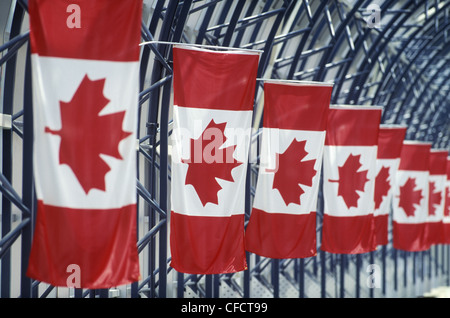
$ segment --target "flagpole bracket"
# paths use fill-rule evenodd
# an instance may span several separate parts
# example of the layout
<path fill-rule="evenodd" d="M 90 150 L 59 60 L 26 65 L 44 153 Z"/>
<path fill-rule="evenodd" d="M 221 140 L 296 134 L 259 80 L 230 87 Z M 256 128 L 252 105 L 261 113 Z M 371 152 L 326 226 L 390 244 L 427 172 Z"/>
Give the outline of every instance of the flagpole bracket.
<path fill-rule="evenodd" d="M 4 114 L 0 113 L 0 127 L 3 129 L 11 129 L 12 127 L 12 116 L 7 114 Z"/>
<path fill-rule="evenodd" d="M 148 135 L 152 136 L 156 136 L 157 132 L 158 132 L 159 124 L 157 123 L 146 123 L 146 126 L 148 130 Z"/>

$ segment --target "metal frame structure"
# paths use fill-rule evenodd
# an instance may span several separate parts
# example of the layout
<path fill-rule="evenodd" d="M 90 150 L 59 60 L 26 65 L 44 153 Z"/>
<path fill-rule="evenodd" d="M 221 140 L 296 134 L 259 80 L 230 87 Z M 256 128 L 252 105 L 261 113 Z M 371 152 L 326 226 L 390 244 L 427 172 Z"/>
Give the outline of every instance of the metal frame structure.
<path fill-rule="evenodd" d="M 139 118 L 139 147 L 137 185 L 139 207 L 137 244 L 140 255 L 142 280 L 131 285 L 109 290 L 85 290 L 56 288 L 30 279 L 25 275 L 35 219 L 35 198 L 33 188 L 32 142 L 33 138 L 29 41 L 26 0 L 11 0 L 9 21 L 5 29 L 10 35 L 0 46 L 1 87 L 0 91 L 1 157 L 0 189 L 1 198 L 0 277 L 0 297 L 147 297 L 151 298 L 194 297 L 415 297 L 437 286 L 450 284 L 450 246 L 434 246 L 429 251 L 413 253 L 394 250 L 391 243 L 371 253 L 358 255 L 335 255 L 319 251 L 316 257 L 305 259 L 275 260 L 248 254 L 249 269 L 243 272 L 221 275 L 185 275 L 170 268 L 170 252 L 168 248 L 169 211 L 172 62 L 170 41 L 262 50 L 258 72 L 258 78 L 294 79 L 334 82 L 332 104 L 379 105 L 384 107 L 382 123 L 408 125 L 407 138 L 432 142 L 433 148 L 450 149 L 450 1 L 444 0 L 143 0 L 142 42 L 152 42 L 141 47 Z M 255 93 L 254 136 L 247 181 L 246 214 L 248 221 L 258 170 L 258 146 L 262 112 L 262 86 L 258 85 Z M 374 263 L 381 269 L 381 288 L 369 288 L 367 282 L 371 277 Z M 317 236 L 320 243 L 322 203 L 319 199 Z M 374 27 L 372 21 L 380 23 Z"/>

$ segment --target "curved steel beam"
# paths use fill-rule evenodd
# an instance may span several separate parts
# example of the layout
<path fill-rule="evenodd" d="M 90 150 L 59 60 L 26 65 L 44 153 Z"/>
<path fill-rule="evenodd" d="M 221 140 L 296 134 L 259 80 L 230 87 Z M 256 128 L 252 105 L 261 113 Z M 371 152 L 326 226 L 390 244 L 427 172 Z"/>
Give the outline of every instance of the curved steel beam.
<path fill-rule="evenodd" d="M 340 94 L 345 81 L 345 78 L 348 74 L 351 66 L 354 59 L 359 53 L 364 51 L 364 44 L 366 40 L 373 31 L 372 29 L 367 29 L 364 33 L 357 38 L 355 42 L 355 46 L 354 50 L 349 51 L 345 58 L 350 60 L 350 62 L 346 63 L 340 67 L 336 81 L 337 83 L 333 89 L 332 103 L 336 103 L 338 98 Z M 381 12 L 386 11 L 389 6 L 395 1 L 391 0 L 383 3 L 381 7 Z M 392 25 L 394 20 L 392 18 L 386 28 L 390 25 Z M 348 97 L 346 102 L 348 104 Z"/>
<path fill-rule="evenodd" d="M 382 121 L 386 120 L 386 117 L 389 112 L 397 108 L 396 103 L 393 102 L 394 99 L 400 97 L 404 91 L 401 88 L 408 72 L 415 63 L 414 63 L 418 58 L 422 57 L 422 52 L 426 50 L 430 46 L 432 46 L 435 42 L 439 42 L 441 39 L 435 36 L 433 38 L 423 42 L 421 46 L 417 51 L 413 59 L 403 68 L 401 73 L 396 79 L 394 83 L 389 90 L 391 93 L 388 100 L 386 104 L 385 112 L 383 114 Z M 444 33 L 450 25 L 450 22 L 444 26 L 438 33 Z M 417 74 L 423 74 L 423 69 L 417 71 Z M 417 76 L 415 82 L 419 79 Z M 402 100 L 406 100 L 406 96 L 405 98 Z"/>
<path fill-rule="evenodd" d="M 311 33 L 314 28 L 315 21 L 318 21 L 321 14 L 323 9 L 327 3 L 327 1 L 321 1 L 316 11 L 309 21 L 309 26 L 308 24 L 309 29 L 305 32 L 295 53 L 287 75 L 287 79 L 293 79 L 296 70 L 304 48 Z M 310 9 L 305 6 L 309 6 L 308 2 L 304 0 L 303 3 L 306 12 Z"/>
<path fill-rule="evenodd" d="M 13 113 L 15 82 L 17 59 L 17 53 L 7 61 L 5 67 L 3 97 L 3 108 L 2 113 L 12 115 Z M 13 130 L 3 130 L 2 135 L 2 168 L 1 172 L 7 181 L 12 185 L 13 171 Z M 1 263 L 1 276 L 0 297 L 10 297 L 11 277 L 11 251 L 7 250 L 0 259 Z M 2 229 L 1 227 L 2 238 L 11 231 L 12 215 L 12 210 L 11 203 L 6 196 L 1 196 L 2 222 Z M 20 36 L 21 28 L 25 13 L 25 9 L 17 3 L 14 11 L 10 34 L 10 39 Z"/>
<path fill-rule="evenodd" d="M 394 18 L 392 18 L 386 26 L 379 34 L 369 49 L 369 56 L 366 57 L 365 62 L 361 63 L 359 68 L 356 73 L 359 74 L 354 80 L 350 88 L 350 92 L 347 97 L 346 103 L 352 103 L 358 104 L 359 98 L 361 96 L 362 88 L 375 64 L 377 62 L 377 58 L 388 46 L 389 42 L 386 38 L 387 34 L 395 34 L 403 25 L 415 11 L 415 10 L 411 10 L 406 14 L 402 11 L 396 14 Z M 411 1 L 404 5 L 401 10 L 406 10 L 413 4 L 416 10 L 417 5 L 415 1 Z M 381 40 L 385 40 L 384 42 L 380 44 Z"/>
<path fill-rule="evenodd" d="M 421 78 L 417 76 L 409 87 L 407 91 L 405 96 L 400 103 L 400 105 L 396 114 L 394 114 L 394 122 L 399 123 L 399 116 L 401 112 L 405 109 L 408 101 L 409 104 L 409 98 L 414 91 L 414 89 Z M 441 50 L 435 51 L 435 55 L 428 60 L 426 64 L 419 73 L 420 74 L 424 73 L 428 68 L 433 66 L 436 58 L 440 58 L 441 52 L 447 52 L 450 48 L 450 42 L 448 42 Z M 430 83 L 440 74 L 438 69 L 435 73 L 433 78 L 427 81 L 427 85 L 424 87 L 429 87 Z M 417 109 L 419 103 L 408 106 L 412 108 L 411 114 Z M 410 121 L 406 120 L 407 124 L 410 124 Z M 424 89 L 421 90 L 424 92 Z"/>
<path fill-rule="evenodd" d="M 325 65 L 333 60 L 333 58 L 339 49 L 340 45 L 333 45 L 326 49 L 326 50 L 323 54 L 319 63 L 319 68 L 317 72 L 314 77 L 314 81 L 323 81 L 325 77 Z M 357 13 L 359 9 L 365 0 L 358 0 L 353 6 L 352 10 L 347 14 L 345 19 L 339 26 L 335 34 L 336 43 L 343 41 L 344 33 L 350 22 L 354 17 L 355 13 Z"/>
<path fill-rule="evenodd" d="M 436 33 L 434 37 L 426 40 L 422 43 L 420 48 L 416 49 L 416 53 L 413 59 L 409 61 L 408 65 L 405 67 L 398 67 L 398 69 L 401 69 L 401 74 L 394 79 L 389 73 L 389 79 L 382 81 L 386 84 L 382 85 L 379 85 L 378 89 L 374 97 L 374 104 L 377 97 L 377 103 L 381 98 L 380 93 L 383 92 L 382 87 L 388 87 L 389 94 L 385 93 L 382 96 L 389 99 L 385 104 L 385 110 L 383 114 L 382 121 L 386 121 L 386 114 L 388 114 L 389 110 L 394 107 L 393 99 L 399 96 L 399 92 L 403 92 L 401 91 L 400 86 L 407 73 L 412 66 L 416 64 L 413 63 L 419 58 L 422 57 L 422 52 L 430 46 L 436 41 Z M 388 65 L 387 69 L 394 69 L 396 65 L 400 63 L 399 60 L 405 49 L 408 49 L 406 44 L 396 55 L 393 61 Z M 407 44 L 417 35 L 419 31 L 424 31 L 421 29 L 419 29 L 408 39 Z M 450 24 L 447 23 L 443 28 L 439 29 L 438 34 L 443 32 L 447 29 Z M 427 30 L 423 32 L 424 34 L 429 30 L 435 29 L 435 25 L 430 25 Z M 425 27 L 429 23 L 434 22 L 430 18 L 427 23 L 423 26 Z"/>

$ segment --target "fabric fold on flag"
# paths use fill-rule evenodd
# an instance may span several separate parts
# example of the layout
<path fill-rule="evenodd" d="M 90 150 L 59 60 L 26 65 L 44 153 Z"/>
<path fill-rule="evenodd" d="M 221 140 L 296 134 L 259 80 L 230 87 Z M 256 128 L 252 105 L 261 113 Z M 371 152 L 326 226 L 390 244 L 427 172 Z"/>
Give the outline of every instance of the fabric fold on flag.
<path fill-rule="evenodd" d="M 215 51 L 179 45 L 173 47 L 174 93 L 172 148 L 171 208 L 170 229 L 171 267 L 180 272 L 194 274 L 213 274 L 237 272 L 247 269 L 244 239 L 245 188 L 254 98 L 259 57 L 259 53 L 243 50 Z"/>
<path fill-rule="evenodd" d="M 447 157 L 446 173 L 445 192 L 445 200 L 443 215 L 443 230 L 442 228 L 443 234 L 443 239 L 442 244 L 450 244 L 450 157 Z"/>
<path fill-rule="evenodd" d="M 430 245 L 428 240 L 426 231 L 428 216 L 429 176 L 429 162 L 431 143 L 411 140 L 405 140 L 402 147 L 400 158 L 400 164 L 397 172 L 393 200 L 393 247 L 397 249 L 408 251 L 423 251 L 429 249 Z"/>
<path fill-rule="evenodd" d="M 431 245 L 441 244 L 444 240 L 443 225 L 443 220 L 445 204 L 445 185 L 447 178 L 447 161 L 448 151 L 443 149 L 430 149 L 429 168 L 429 198 L 428 207 L 427 232 L 427 239 Z"/>
<path fill-rule="evenodd" d="M 317 201 L 328 112 L 333 85 L 324 83 L 289 81 L 264 81 L 264 109 L 259 171 L 252 211 L 245 233 L 246 250 L 265 257 L 284 259 L 291 258 L 304 258 L 316 255 L 316 221 Z"/>
<path fill-rule="evenodd" d="M 394 189 L 394 184 L 397 171 L 399 166 L 401 150 L 405 136 L 407 127 L 398 125 L 391 125 L 381 124 L 378 137 L 377 164 L 377 168 L 375 182 L 374 203 L 375 202 L 374 218 L 375 226 L 375 239 L 377 245 L 384 245 L 388 244 L 389 219 L 392 217 L 392 197 Z"/>
<path fill-rule="evenodd" d="M 34 150 L 33 157 L 37 203 L 37 217 L 27 273 L 30 278 L 57 286 L 63 286 L 94 289 L 107 288 L 138 281 L 140 277 L 137 246 L 136 215 L 136 139 L 139 84 L 139 48 L 142 11 L 142 0 L 82 0 L 76 1 L 79 22 L 72 20 L 68 2 L 59 0 L 30 0 L 29 5 L 34 119 Z"/>
<path fill-rule="evenodd" d="M 362 106 L 332 105 L 329 111 L 323 161 L 323 176 L 324 213 L 323 220 L 321 250 L 332 253 L 349 254 L 356 254 L 370 252 L 376 248 L 374 232 L 374 194 L 378 137 L 382 108 L 375 106 Z"/>

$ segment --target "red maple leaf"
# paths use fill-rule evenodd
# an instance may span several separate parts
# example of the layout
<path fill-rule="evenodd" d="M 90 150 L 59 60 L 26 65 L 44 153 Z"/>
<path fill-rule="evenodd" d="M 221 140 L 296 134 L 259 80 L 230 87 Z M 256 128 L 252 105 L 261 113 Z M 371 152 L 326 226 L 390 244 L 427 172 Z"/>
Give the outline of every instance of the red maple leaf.
<path fill-rule="evenodd" d="M 450 216 L 450 194 L 449 187 L 446 186 L 445 189 L 446 189 L 445 192 L 446 199 L 444 211 L 444 216 Z"/>
<path fill-rule="evenodd" d="M 387 195 L 390 189 L 389 177 L 390 177 L 389 171 L 389 167 L 385 167 L 383 166 L 380 170 L 375 179 L 375 188 L 374 197 L 375 205 L 375 209 L 379 208 L 382 202 L 382 197 Z"/>
<path fill-rule="evenodd" d="M 415 209 L 414 205 L 419 205 L 421 200 L 423 197 L 421 189 L 415 190 L 417 185 L 414 178 L 409 178 L 404 185 L 400 187 L 400 200 L 399 205 L 405 212 L 407 216 L 414 216 L 415 212 L 416 207 Z"/>
<path fill-rule="evenodd" d="M 182 162 L 189 165 L 186 176 L 185 185 L 191 184 L 194 187 L 200 200 L 204 206 L 209 202 L 214 204 L 218 204 L 218 191 L 222 188 L 217 181 L 216 178 L 228 181 L 234 182 L 231 171 L 243 163 L 234 159 L 233 154 L 237 145 L 221 148 L 227 139 L 224 133 L 226 122 L 217 124 L 212 119 L 198 139 L 191 139 L 190 146 L 190 158 L 186 159 L 182 159 Z"/>
<path fill-rule="evenodd" d="M 435 186 L 435 182 L 429 182 L 429 207 L 428 211 L 429 215 L 435 215 L 436 213 L 437 206 L 436 205 L 440 206 L 439 205 L 441 202 L 442 197 L 441 192 L 435 192 L 436 188 Z"/>
<path fill-rule="evenodd" d="M 111 156 L 117 159 L 123 159 L 119 152 L 118 146 L 120 141 L 129 136 L 132 132 L 123 132 L 122 125 L 125 111 L 104 115 L 99 115 L 100 111 L 110 102 L 103 94 L 105 79 L 91 81 L 86 74 L 69 102 L 60 101 L 60 108 L 62 128 L 58 131 L 45 126 L 45 132 L 60 136 L 59 163 L 68 165 L 75 175 L 86 194 L 92 189 L 106 190 L 105 175 L 111 169 L 105 161 L 101 158 L 100 154 Z"/>
<path fill-rule="evenodd" d="M 276 154 L 277 162 L 277 169 L 274 175 L 273 189 L 278 189 L 286 205 L 292 203 L 301 204 L 300 197 L 304 192 L 300 185 L 312 186 L 312 180 L 317 171 L 314 169 L 315 159 L 304 161 L 301 160 L 308 154 L 305 149 L 306 140 L 300 141 L 294 139 L 286 150 L 285 150 L 283 154 Z"/>
<path fill-rule="evenodd" d="M 329 180 L 329 182 L 339 182 L 338 193 L 343 199 L 348 208 L 353 207 L 357 207 L 357 202 L 360 196 L 356 191 L 364 191 L 365 183 L 370 180 L 367 177 L 368 170 L 358 171 L 362 165 L 360 162 L 360 155 L 356 155 L 350 154 L 343 165 L 343 166 L 338 167 L 339 176 L 339 180 Z"/>

